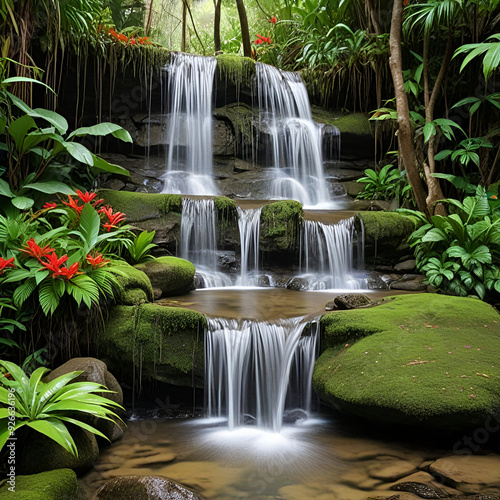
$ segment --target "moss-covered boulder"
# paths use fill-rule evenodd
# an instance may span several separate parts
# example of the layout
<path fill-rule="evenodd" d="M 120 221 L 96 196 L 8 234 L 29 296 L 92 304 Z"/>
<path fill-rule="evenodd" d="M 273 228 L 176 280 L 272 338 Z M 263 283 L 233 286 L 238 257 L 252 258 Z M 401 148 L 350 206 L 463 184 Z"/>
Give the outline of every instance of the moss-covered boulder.
<path fill-rule="evenodd" d="M 196 270 L 195 266 L 190 262 L 186 260 L 170 256 L 162 257 L 133 266 L 147 275 L 152 285 L 153 289 L 160 289 L 163 297 L 183 294 L 193 289 L 193 281 Z"/>
<path fill-rule="evenodd" d="M 480 300 L 429 294 L 395 296 L 372 308 L 328 313 L 321 320 L 323 334 L 322 343 L 323 352 L 315 366 L 313 383 L 322 400 L 338 410 L 373 420 L 389 423 L 430 426 L 438 428 L 460 428 L 484 424 L 485 417 L 500 410 L 500 363 L 498 353 L 500 337 L 500 317 L 495 309 Z"/>
<path fill-rule="evenodd" d="M 116 306 L 113 310 L 103 333 L 99 338 L 99 353 L 107 358 L 109 365 L 116 366 L 116 370 L 120 369 L 125 370 L 125 374 L 132 373 L 130 369 L 133 365 L 140 368 L 143 376 L 182 386 L 191 386 L 193 382 L 193 372 L 196 386 L 203 387 L 204 356 L 204 329 L 206 325 L 206 318 L 200 313 L 182 308 L 166 307 L 155 304 L 145 304 L 138 306 Z"/>
<path fill-rule="evenodd" d="M 298 250 L 299 246 L 300 229 L 303 221 L 303 210 L 302 206 L 298 201 L 290 200 L 283 200 L 263 206 L 261 213 L 260 240 L 260 249 L 264 252 L 273 252 L 278 251 L 285 252 Z"/>
<path fill-rule="evenodd" d="M 169 250 L 173 252 L 180 235 L 180 225 L 182 206 L 182 199 L 181 195 L 167 194 L 144 193 L 125 191 L 116 191 L 102 188 L 99 192 L 99 196 L 105 200 L 105 204 L 109 204 L 116 210 L 124 213 L 127 217 L 126 222 L 142 230 L 152 231 L 156 231 L 153 242 L 161 247 Z"/>
<path fill-rule="evenodd" d="M 115 298 L 117 303 L 125 305 L 137 305 L 146 302 L 150 302 L 154 300 L 153 288 L 150 280 L 144 272 L 130 265 L 124 261 L 113 260 L 107 269 L 113 273 L 119 285 L 115 293 Z"/>
<path fill-rule="evenodd" d="M 70 469 L 58 469 L 31 475 L 18 475 L 15 479 L 15 486 L 13 486 L 7 481 L 0 485 L 0 497 L 12 500 L 75 500 L 78 498 L 79 488 L 76 473 Z"/>

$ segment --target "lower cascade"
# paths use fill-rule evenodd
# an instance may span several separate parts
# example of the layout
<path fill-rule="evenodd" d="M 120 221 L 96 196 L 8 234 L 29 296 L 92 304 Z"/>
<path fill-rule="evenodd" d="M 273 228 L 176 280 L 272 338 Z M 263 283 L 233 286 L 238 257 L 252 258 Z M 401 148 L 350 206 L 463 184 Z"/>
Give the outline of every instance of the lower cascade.
<path fill-rule="evenodd" d="M 294 421 L 310 414 L 312 397 L 311 387 L 312 373 L 317 354 L 319 322 L 315 321 L 309 323 L 303 317 L 299 317 L 269 322 L 216 318 L 209 319 L 205 343 L 205 379 L 208 416 L 227 418 L 229 430 L 251 423 L 263 429 L 279 432 L 285 420 Z M 306 328 L 308 335 L 302 335 Z"/>

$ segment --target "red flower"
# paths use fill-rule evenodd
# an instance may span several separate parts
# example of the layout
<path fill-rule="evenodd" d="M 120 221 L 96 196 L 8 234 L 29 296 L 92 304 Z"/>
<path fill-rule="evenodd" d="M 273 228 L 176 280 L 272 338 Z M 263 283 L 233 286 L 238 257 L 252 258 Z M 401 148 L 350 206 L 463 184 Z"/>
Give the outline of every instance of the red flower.
<path fill-rule="evenodd" d="M 44 204 L 42 208 L 45 209 L 49 210 L 57 207 L 57 203 L 53 202 L 48 202 Z"/>
<path fill-rule="evenodd" d="M 87 190 L 84 195 L 80 190 L 77 190 L 77 194 L 78 196 L 84 203 L 88 203 L 92 201 L 97 195 L 96 193 L 89 193 Z"/>
<path fill-rule="evenodd" d="M 256 45 L 261 44 L 264 42 L 260 39 L 255 40 L 254 42 Z"/>
<path fill-rule="evenodd" d="M 73 199 L 70 194 L 68 197 L 69 201 L 67 202 L 63 201 L 62 203 L 74 209 L 80 215 L 83 208 L 83 206 L 78 206 L 78 200 L 73 200 Z"/>
<path fill-rule="evenodd" d="M 60 276 L 67 280 L 70 280 L 75 276 L 79 274 L 83 274 L 79 269 L 79 262 L 72 264 L 69 268 L 65 267 L 61 267 L 56 272 L 55 270 L 52 277 L 55 278 Z"/>
<path fill-rule="evenodd" d="M 403 0 L 403 6 L 405 7 L 409 4 L 409 0 Z"/>
<path fill-rule="evenodd" d="M 128 37 L 126 35 L 122 34 L 118 34 L 118 38 L 119 40 L 124 42 L 127 43 L 128 41 Z"/>
<path fill-rule="evenodd" d="M 275 24 L 277 23 L 277 19 L 274 15 L 269 21 L 270 23 Z"/>
<path fill-rule="evenodd" d="M 88 254 L 86 258 L 87 261 L 94 269 L 97 268 L 105 266 L 106 264 L 110 262 L 109 259 L 105 259 L 102 254 L 96 254 L 93 256 L 89 254 Z"/>
<path fill-rule="evenodd" d="M 265 37 L 261 35 L 257 34 L 256 33 L 257 38 L 261 40 L 256 40 L 253 42 L 257 44 L 266 43 L 271 43 L 271 38 Z"/>
<path fill-rule="evenodd" d="M 51 252 L 54 252 L 54 249 L 49 247 L 49 244 L 42 248 L 36 244 L 32 237 L 25 246 L 26 247 L 18 250 L 25 253 L 32 257 L 33 257 L 39 261 L 44 257 Z"/>
<path fill-rule="evenodd" d="M 107 229 L 108 233 L 112 227 L 115 227 L 126 218 L 125 214 L 118 212 L 113 213 L 112 207 L 102 207 L 97 213 L 104 213 L 107 217 L 109 222 L 103 223 L 103 227 Z"/>
<path fill-rule="evenodd" d="M 135 45 L 136 44 L 136 40 L 135 38 L 131 38 L 130 41 L 131 45 Z"/>
<path fill-rule="evenodd" d="M 14 262 L 14 257 L 13 257 L 9 259 L 5 259 L 1 257 L 0 258 L 0 275 L 3 274 L 4 270 L 7 268 L 15 268 L 16 266 Z"/>
<path fill-rule="evenodd" d="M 44 267 L 49 270 L 54 272 L 55 273 L 59 273 L 61 265 L 68 260 L 68 256 L 64 255 L 60 258 L 58 258 L 56 253 L 53 250 L 52 254 L 46 256 L 47 262 L 41 262 Z"/>

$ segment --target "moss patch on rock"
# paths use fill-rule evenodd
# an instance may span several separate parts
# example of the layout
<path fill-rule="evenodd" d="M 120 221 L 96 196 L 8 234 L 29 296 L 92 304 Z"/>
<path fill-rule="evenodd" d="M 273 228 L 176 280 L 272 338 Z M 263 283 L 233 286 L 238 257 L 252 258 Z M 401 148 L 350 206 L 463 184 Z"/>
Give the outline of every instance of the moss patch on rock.
<path fill-rule="evenodd" d="M 173 307 L 166 307 L 155 304 L 144 304 L 136 307 L 124 306 L 115 306 L 107 323 L 104 332 L 99 339 L 99 354 L 123 366 L 123 363 L 141 368 L 146 376 L 176 385 L 191 386 L 193 369 L 197 378 L 196 384 L 203 387 L 204 347 L 204 329 L 207 325 L 205 317 L 196 311 Z"/>
<path fill-rule="evenodd" d="M 340 130 L 341 134 L 346 133 L 358 135 L 373 135 L 372 129 L 368 117 L 363 113 L 351 113 L 347 114 L 337 113 L 333 113 L 323 108 L 316 106 L 312 106 L 312 111 L 313 119 L 317 122 L 336 126 Z"/>
<path fill-rule="evenodd" d="M 105 189 L 99 190 L 99 196 L 103 198 L 105 203 L 111 205 L 115 211 L 119 211 L 123 213 L 127 216 L 127 222 L 138 222 L 146 218 L 157 217 L 173 212 L 180 213 L 182 210 L 182 199 L 181 195 L 173 194 L 166 194 L 144 193 L 124 191 L 117 191 Z"/>
<path fill-rule="evenodd" d="M 406 242 L 407 237 L 416 229 L 416 224 L 414 219 L 395 212 L 373 211 L 361 212 L 355 216 L 357 219 L 362 221 L 364 227 L 365 237 L 365 242 L 369 244 L 376 242 L 386 246 L 396 247 Z"/>
<path fill-rule="evenodd" d="M 298 249 L 300 230 L 303 220 L 303 210 L 302 206 L 299 202 L 292 200 L 284 200 L 266 205 L 262 208 L 261 217 L 261 227 L 260 238 L 261 250 L 268 251 L 273 251 L 277 250 L 286 251 Z"/>
<path fill-rule="evenodd" d="M 0 497 L 15 500 L 57 500 L 66 499 L 68 500 L 77 498 L 79 488 L 76 473 L 70 469 L 58 469 L 31 475 L 17 475 L 15 485 L 15 492 L 7 490 L 10 485 L 5 482 L 0 486 Z"/>
<path fill-rule="evenodd" d="M 192 289 L 194 275 L 196 271 L 195 266 L 190 262 L 180 258 L 170 256 L 166 256 L 135 265 L 135 269 L 141 271 L 147 275 L 153 288 L 159 288 L 162 292 L 162 296 L 166 296 L 179 295 L 187 292 Z"/>
<path fill-rule="evenodd" d="M 250 86 L 252 78 L 255 73 L 255 61 L 252 59 L 247 57 L 243 57 L 233 54 L 221 54 L 216 56 L 217 64 L 217 70 L 221 80 L 235 85 L 238 87 L 243 85 L 246 86 Z"/>
<path fill-rule="evenodd" d="M 124 261 L 113 260 L 107 269 L 113 273 L 120 287 L 115 292 L 115 299 L 119 304 L 130 305 L 136 305 L 145 302 L 149 302 L 154 300 L 153 288 L 150 280 L 144 272 L 137 268 L 130 265 Z"/>
<path fill-rule="evenodd" d="M 500 338 L 500 316 L 492 307 L 479 300 L 430 294 L 399 296 L 387 299 L 383 304 L 373 308 L 342 311 L 326 314 L 321 321 L 323 333 L 322 347 L 324 351 L 315 365 L 313 383 L 322 400 L 341 411 L 374 420 L 390 423 L 428 426 L 453 429 L 484 424 L 485 418 L 500 409 L 500 363 L 498 359 L 498 345 Z"/>

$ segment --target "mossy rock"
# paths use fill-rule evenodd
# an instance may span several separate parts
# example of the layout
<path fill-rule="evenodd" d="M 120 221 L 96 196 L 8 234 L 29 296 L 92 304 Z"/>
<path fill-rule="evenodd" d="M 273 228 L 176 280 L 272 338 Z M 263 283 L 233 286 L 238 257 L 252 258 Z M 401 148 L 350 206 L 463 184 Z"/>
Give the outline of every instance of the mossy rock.
<path fill-rule="evenodd" d="M 180 227 L 182 207 L 182 196 L 175 194 L 161 194 L 120 191 L 101 189 L 98 195 L 105 200 L 105 204 L 111 205 L 114 210 L 122 212 L 126 215 L 126 222 L 141 230 L 152 231 L 156 232 L 153 242 L 171 251 L 175 250 L 177 242 L 180 236 Z"/>
<path fill-rule="evenodd" d="M 373 211 L 364 211 L 356 215 L 357 220 L 356 224 L 359 226 L 361 220 L 364 227 L 365 244 L 369 245 L 376 244 L 380 248 L 386 247 L 393 250 L 405 242 L 409 236 L 416 228 L 416 224 L 415 219 L 395 212 Z"/>
<path fill-rule="evenodd" d="M 161 290 L 163 296 L 181 295 L 193 289 L 193 281 L 196 270 L 195 266 L 189 261 L 177 257 L 165 256 L 133 266 L 138 270 L 141 271 L 147 275 L 151 283 L 152 287 Z"/>
<path fill-rule="evenodd" d="M 75 500 L 78 498 L 79 488 L 76 473 L 70 469 L 59 469 L 31 475 L 20 475 L 16 476 L 15 485 L 15 491 L 7 489 L 12 486 L 8 482 L 4 482 L 0 487 L 0 497 L 7 498 L 13 500 Z"/>
<path fill-rule="evenodd" d="M 150 280 L 144 272 L 130 265 L 124 261 L 112 260 L 110 266 L 106 268 L 114 275 L 120 287 L 115 292 L 115 299 L 118 304 L 131 305 L 137 305 L 146 302 L 150 302 L 154 300 L 153 288 Z"/>
<path fill-rule="evenodd" d="M 297 250 L 299 246 L 300 229 L 303 221 L 303 210 L 302 206 L 298 201 L 290 200 L 283 200 L 263 206 L 261 214 L 261 222 L 260 239 L 261 251 L 290 251 Z"/>
<path fill-rule="evenodd" d="M 322 317 L 322 354 L 316 364 L 312 383 L 323 401 L 343 412 L 386 423 L 454 429 L 483 425 L 487 416 L 500 410 L 500 364 L 498 356 L 498 347 L 500 339 L 500 316 L 490 305 L 475 299 L 430 294 L 401 295 L 385 299 L 381 305 L 371 308 L 329 313 Z"/>
<path fill-rule="evenodd" d="M 176 307 L 166 307 L 156 304 L 144 304 L 139 306 L 118 306 L 114 307 L 103 333 L 99 338 L 99 353 L 128 371 L 129 367 L 134 365 L 142 370 L 144 376 L 176 385 L 192 386 L 192 375 L 194 370 L 196 386 L 203 387 L 204 361 L 204 329 L 207 325 L 205 317 L 198 312 Z"/>
<path fill-rule="evenodd" d="M 256 70 L 254 60 L 247 57 L 243 57 L 233 54 L 221 54 L 216 56 L 217 64 L 217 70 L 220 80 L 224 81 L 226 84 L 232 84 L 238 87 L 245 86 L 250 87 Z"/>

